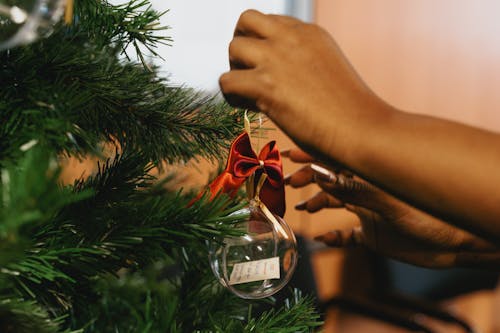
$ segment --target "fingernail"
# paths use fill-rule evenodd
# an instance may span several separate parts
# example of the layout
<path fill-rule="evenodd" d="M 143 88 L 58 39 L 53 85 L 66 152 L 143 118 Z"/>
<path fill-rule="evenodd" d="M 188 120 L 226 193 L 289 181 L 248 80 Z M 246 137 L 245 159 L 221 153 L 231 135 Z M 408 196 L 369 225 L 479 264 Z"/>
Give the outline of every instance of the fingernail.
<path fill-rule="evenodd" d="M 299 203 L 295 205 L 295 209 L 300 210 L 305 210 L 307 207 L 307 201 L 303 201 L 299 202 Z"/>
<path fill-rule="evenodd" d="M 314 240 L 321 242 L 325 242 L 325 238 L 324 235 L 318 235 L 320 236 L 316 236 L 315 235 Z"/>
<path fill-rule="evenodd" d="M 290 155 L 290 149 L 283 149 L 285 150 L 281 150 L 280 153 L 282 157 L 289 157 Z"/>
<path fill-rule="evenodd" d="M 286 186 L 287 185 L 290 183 L 290 180 L 292 176 L 292 174 L 289 174 L 285 175 L 283 179 Z"/>
<path fill-rule="evenodd" d="M 358 227 L 360 226 L 356 227 L 353 230 L 352 238 L 356 246 L 358 244 L 363 244 L 363 236 L 362 227 Z"/>
<path fill-rule="evenodd" d="M 313 238 L 317 241 L 323 242 L 325 244 L 329 246 L 336 247 L 341 246 L 341 238 L 339 234 L 339 231 L 333 231 L 315 237 Z"/>
<path fill-rule="evenodd" d="M 344 207 L 349 211 L 354 212 L 356 208 L 357 207 L 351 204 L 344 203 Z"/>
<path fill-rule="evenodd" d="M 331 172 L 327 169 L 318 165 L 313 163 L 312 165 L 311 163 L 311 169 L 315 172 L 318 177 L 318 179 L 325 181 L 333 182 L 336 180 L 336 176 Z"/>

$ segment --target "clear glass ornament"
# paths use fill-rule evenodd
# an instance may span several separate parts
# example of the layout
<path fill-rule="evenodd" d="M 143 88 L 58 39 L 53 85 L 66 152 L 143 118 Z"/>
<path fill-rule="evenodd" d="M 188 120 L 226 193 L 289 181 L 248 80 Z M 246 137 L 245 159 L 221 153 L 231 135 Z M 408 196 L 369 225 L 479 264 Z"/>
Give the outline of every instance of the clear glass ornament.
<path fill-rule="evenodd" d="M 67 0 L 0 0 L 0 51 L 12 48 L 19 45 L 24 45 L 32 42 L 38 38 L 49 35 L 53 30 L 55 23 L 59 21 L 64 12 L 64 6 Z"/>
<path fill-rule="evenodd" d="M 259 201 L 251 200 L 249 206 L 230 215 L 244 215 L 248 216 L 247 220 L 232 225 L 236 232 L 241 232 L 241 236 L 228 237 L 221 240 L 215 240 L 210 243 L 209 258 L 212 269 L 215 275 L 221 283 L 235 294 L 242 298 L 251 299 L 264 298 L 272 295 L 284 287 L 291 278 L 296 267 L 298 256 L 296 239 L 292 231 L 282 218 L 273 214 Z"/>

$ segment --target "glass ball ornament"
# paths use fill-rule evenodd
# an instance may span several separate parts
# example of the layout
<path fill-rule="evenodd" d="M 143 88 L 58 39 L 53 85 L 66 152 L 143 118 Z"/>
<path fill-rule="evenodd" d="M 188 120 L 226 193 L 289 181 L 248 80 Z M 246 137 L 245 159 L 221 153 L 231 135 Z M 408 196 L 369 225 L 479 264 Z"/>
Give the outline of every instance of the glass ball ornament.
<path fill-rule="evenodd" d="M 209 245 L 209 260 L 214 274 L 221 284 L 238 296 L 247 299 L 256 299 L 270 296 L 282 289 L 290 280 L 296 268 L 298 257 L 296 237 L 293 232 L 283 219 L 273 214 L 261 203 L 251 200 L 248 206 L 229 215 L 230 216 L 244 215 L 248 217 L 242 222 L 228 224 L 239 235 L 213 240 Z"/>
<path fill-rule="evenodd" d="M 0 0 L 0 51 L 31 43 L 40 37 L 46 36 L 52 33 L 54 25 L 59 21 L 63 14 L 66 0 Z"/>

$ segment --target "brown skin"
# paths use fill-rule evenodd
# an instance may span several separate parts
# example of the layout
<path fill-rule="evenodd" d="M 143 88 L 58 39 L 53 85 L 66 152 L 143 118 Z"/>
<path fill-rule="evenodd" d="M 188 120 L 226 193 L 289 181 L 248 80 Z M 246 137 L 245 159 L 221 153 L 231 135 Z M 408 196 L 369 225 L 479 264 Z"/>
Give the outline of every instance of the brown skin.
<path fill-rule="evenodd" d="M 438 268 L 458 266 L 472 266 L 498 269 L 500 262 L 500 248 L 487 240 L 455 227 L 409 205 L 352 174 L 345 174 L 340 170 L 326 174 L 315 171 L 311 164 L 316 162 L 311 156 L 297 149 L 292 149 L 281 154 L 295 162 L 307 163 L 304 167 L 284 178 L 289 186 L 300 188 L 316 182 L 322 190 L 309 199 L 296 205 L 296 209 L 313 213 L 325 208 L 345 208 L 357 215 L 360 220 L 360 226 L 353 229 L 333 231 L 315 238 L 331 246 L 342 247 L 363 245 L 381 254 L 416 265 Z"/>
<path fill-rule="evenodd" d="M 446 221 L 452 221 L 456 226 L 500 243 L 500 135 L 446 120 L 404 112 L 389 105 L 371 91 L 357 74 L 330 35 L 318 26 L 304 23 L 294 18 L 264 14 L 250 9 L 242 14 L 237 24 L 234 37 L 229 48 L 231 70 L 220 77 L 220 87 L 228 102 L 235 106 L 251 108 L 266 114 L 304 150 L 329 165 L 339 164 L 406 202 Z"/>

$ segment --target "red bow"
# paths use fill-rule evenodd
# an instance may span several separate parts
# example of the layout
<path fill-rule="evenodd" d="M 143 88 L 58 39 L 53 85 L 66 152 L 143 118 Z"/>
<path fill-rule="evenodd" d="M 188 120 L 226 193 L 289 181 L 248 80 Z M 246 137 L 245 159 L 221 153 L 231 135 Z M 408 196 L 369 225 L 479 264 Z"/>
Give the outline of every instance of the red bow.
<path fill-rule="evenodd" d="M 237 137 L 232 143 L 226 167 L 223 173 L 218 176 L 209 186 L 211 195 L 210 200 L 219 192 L 227 193 L 231 196 L 235 195 L 240 187 L 250 175 L 255 172 L 255 183 L 257 183 L 262 173 L 266 173 L 267 177 L 259 195 L 262 202 L 268 207 L 270 211 L 279 216 L 283 217 L 285 212 L 285 195 L 281 156 L 274 140 L 265 145 L 258 155 L 252 150 L 250 139 L 248 134 L 244 132 Z"/>

